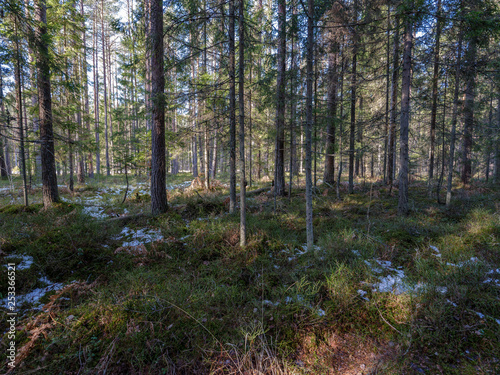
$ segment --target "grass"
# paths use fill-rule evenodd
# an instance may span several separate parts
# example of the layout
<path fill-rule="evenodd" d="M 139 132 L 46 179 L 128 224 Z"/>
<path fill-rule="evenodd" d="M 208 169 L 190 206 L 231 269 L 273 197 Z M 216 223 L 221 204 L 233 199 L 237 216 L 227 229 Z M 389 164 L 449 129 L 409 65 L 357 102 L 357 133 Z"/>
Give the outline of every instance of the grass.
<path fill-rule="evenodd" d="M 376 373 L 381 374 L 494 374 L 500 371 L 500 295 L 494 270 L 500 268 L 500 219 L 498 186 L 478 184 L 467 190 L 457 188 L 452 207 L 447 209 L 428 198 L 426 184 L 414 183 L 410 189 L 412 213 L 406 218 L 397 217 L 397 193 L 390 196 L 387 188 L 378 184 L 361 186 L 350 196 L 343 191 L 343 201 L 336 201 L 335 192 L 319 188 L 314 200 L 316 250 L 306 253 L 301 247 L 306 241 L 303 190 L 296 190 L 291 198 L 278 199 L 275 213 L 273 197 L 265 194 L 248 199 L 248 247 L 239 248 L 239 216 L 227 214 L 224 184 L 210 192 L 175 189 L 169 191 L 170 212 L 156 217 L 144 216 L 128 221 L 93 220 L 82 212 L 87 200 L 100 196 L 97 202 L 108 216 L 148 212 L 150 202 L 146 187 L 136 188 L 145 178 L 130 179 L 133 188 L 122 205 L 123 195 L 102 188 L 124 185 L 122 177 L 113 177 L 79 186 L 73 195 L 61 187 L 63 202 L 46 211 L 38 204 L 21 207 L 22 193 L 0 195 L 0 244 L 3 256 L 18 254 L 8 262 L 21 262 L 21 255 L 33 257 L 32 267 L 15 272 L 18 296 L 44 286 L 43 276 L 66 287 L 46 294 L 41 300 L 46 306 L 40 310 L 29 304 L 20 307 L 16 335 L 19 363 L 12 373 L 69 374 L 209 374 L 251 373 L 282 374 Z M 124 226 L 129 230 L 160 230 L 162 241 L 146 242 L 132 252 L 122 247 Z M 0 363 L 6 364 L 7 335 L 0 343 Z M 0 273 L 0 294 L 7 295 L 7 272 Z M 8 330 L 6 310 L 0 313 L 0 331 Z M 184 174 L 168 179 L 171 186 L 190 179 Z M 40 190 L 35 188 L 30 196 L 32 202 L 41 201 Z M 376 292 L 384 280 L 394 292 Z"/>

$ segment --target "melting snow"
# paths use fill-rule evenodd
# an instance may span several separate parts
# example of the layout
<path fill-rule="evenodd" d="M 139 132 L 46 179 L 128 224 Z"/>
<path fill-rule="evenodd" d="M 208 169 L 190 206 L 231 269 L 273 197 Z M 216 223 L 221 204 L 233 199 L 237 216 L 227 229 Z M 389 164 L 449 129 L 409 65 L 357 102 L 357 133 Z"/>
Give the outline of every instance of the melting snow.
<path fill-rule="evenodd" d="M 435 254 L 432 254 L 437 257 L 441 257 L 441 254 L 438 248 L 434 246 L 430 245 L 429 248 L 435 252 Z"/>
<path fill-rule="evenodd" d="M 121 233 L 113 238 L 113 239 L 117 240 L 122 239 L 130 240 L 123 242 L 122 247 L 133 246 L 133 247 L 141 245 L 146 243 L 158 241 L 164 238 L 159 229 L 138 229 L 134 230 L 127 227 L 124 227 Z"/>
<path fill-rule="evenodd" d="M 62 289 L 64 285 L 60 283 L 54 283 L 49 280 L 45 277 L 40 278 L 39 280 L 48 285 L 41 288 L 37 288 L 30 292 L 25 294 L 20 294 L 16 295 L 16 308 L 26 303 L 30 303 L 33 304 L 33 308 L 37 310 L 41 310 L 41 305 L 39 300 L 48 292 L 57 290 Z M 0 306 L 7 308 L 8 306 L 8 298 L 0 299 Z"/>
<path fill-rule="evenodd" d="M 103 219 L 108 217 L 108 215 L 104 213 L 104 208 L 100 207 L 92 206 L 87 206 L 86 208 L 85 206 L 82 212 L 84 214 L 92 217 L 98 219 Z"/>
<path fill-rule="evenodd" d="M 33 257 L 27 255 L 23 255 L 11 254 L 7 256 L 6 255 L 6 259 L 15 258 L 21 258 L 21 262 L 16 266 L 16 270 L 20 270 L 29 269 L 33 263 Z"/>

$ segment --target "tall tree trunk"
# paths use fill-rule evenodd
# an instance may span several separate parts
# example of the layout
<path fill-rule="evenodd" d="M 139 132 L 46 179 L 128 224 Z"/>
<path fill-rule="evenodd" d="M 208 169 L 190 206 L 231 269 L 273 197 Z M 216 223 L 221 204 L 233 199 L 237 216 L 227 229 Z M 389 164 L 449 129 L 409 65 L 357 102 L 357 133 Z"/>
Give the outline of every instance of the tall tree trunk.
<path fill-rule="evenodd" d="M 82 80 L 82 84 L 84 88 L 84 122 L 89 134 L 91 133 L 90 120 L 90 114 L 89 99 L 88 86 L 87 63 L 86 58 L 87 54 L 86 37 L 85 17 L 84 6 L 84 0 L 80 0 L 80 12 L 82 19 L 82 31 L 83 55 L 81 59 Z M 89 152 L 88 157 L 89 163 L 88 172 L 88 176 L 92 179 L 94 174 L 93 165 L 93 156 L 92 152 Z"/>
<path fill-rule="evenodd" d="M 286 29 L 286 4 L 285 0 L 278 0 L 278 35 L 277 68 L 276 106 L 276 132 L 275 155 L 275 174 L 274 178 L 275 182 L 275 196 L 285 196 L 285 190 L 284 154 L 285 136 L 285 90 L 286 86 L 285 79 Z"/>
<path fill-rule="evenodd" d="M 20 168 L 23 179 L 23 189 L 24 205 L 28 207 L 27 181 L 26 170 L 24 129 L 23 116 L 23 102 L 22 93 L 21 70 L 21 59 L 19 41 L 17 19 L 14 18 L 15 40 L 16 55 L 14 73 L 15 77 L 15 89 L 17 112 L 17 122 L 19 142 L 19 152 Z"/>
<path fill-rule="evenodd" d="M 4 141 L 4 137 L 1 133 L 1 127 L 0 130 L 0 177 L 2 180 L 7 179 L 8 175 L 7 170 L 5 156 Z M 5 117 L 5 110 L 3 90 L 3 76 L 1 68 L 0 70 L 0 115 L 3 120 Z"/>
<path fill-rule="evenodd" d="M 110 174 L 110 166 L 109 151 L 108 128 L 108 113 L 107 82 L 107 72 L 106 49 L 106 39 L 104 27 L 104 0 L 102 0 L 101 5 L 101 31 L 102 53 L 103 75 L 104 102 L 104 112 L 105 134 L 105 147 L 106 169 L 106 173 L 108 177 Z"/>
<path fill-rule="evenodd" d="M 297 55 L 295 51 L 295 46 L 296 32 L 291 32 L 291 43 L 290 41 L 291 49 L 291 54 L 290 59 L 291 63 L 290 70 L 290 96 L 289 100 L 290 104 L 290 153 L 289 176 L 289 190 L 288 188 L 289 199 L 291 200 L 293 180 L 293 176 L 298 174 L 297 165 L 297 158 L 296 133 L 295 129 L 296 125 L 296 110 L 297 106 L 296 101 L 296 92 L 297 70 Z M 297 10 L 296 2 L 292 0 L 292 29 L 296 31 L 297 25 Z"/>
<path fill-rule="evenodd" d="M 429 163 L 428 176 L 430 186 L 434 173 L 434 161 L 436 130 L 437 105 L 438 87 L 439 65 L 440 55 L 439 57 L 440 49 L 440 38 L 442 26 L 441 15 L 441 0 L 438 0 L 436 16 L 436 31 L 434 53 L 433 80 L 432 78 L 432 105 L 431 112 L 430 135 Z"/>
<path fill-rule="evenodd" d="M 396 129 L 397 105 L 398 78 L 399 64 L 399 17 L 397 15 L 396 20 L 394 42 L 394 47 L 393 56 L 394 56 L 392 77 L 391 98 L 390 120 L 389 141 L 387 176 L 388 183 L 392 188 L 395 170 L 394 165 Z"/>
<path fill-rule="evenodd" d="M 205 189 L 210 189 L 210 126 L 210 122 L 208 118 L 207 103 L 207 95 L 203 86 L 202 96 L 201 94 L 204 122 L 204 155 Z M 203 3 L 204 22 L 203 27 L 204 42 L 203 55 L 203 64 L 202 75 L 206 74 L 208 61 L 207 58 L 207 21 L 208 23 L 206 0 L 204 0 Z"/>
<path fill-rule="evenodd" d="M 448 167 L 447 185 L 446 202 L 446 206 L 449 207 L 451 203 L 452 189 L 453 174 L 454 160 L 455 149 L 456 133 L 456 128 L 458 116 L 458 107 L 460 87 L 461 56 L 462 54 L 462 32 L 460 32 L 459 37 L 457 44 L 457 57 L 455 71 L 455 83 L 453 104 L 451 125 L 450 144 L 449 162 Z"/>
<path fill-rule="evenodd" d="M 356 78 L 357 56 L 357 43 L 356 36 L 354 36 L 353 47 L 352 69 L 351 78 L 351 97 L 350 120 L 349 150 L 349 194 L 352 194 L 354 189 L 354 168 L 355 146 L 356 115 Z"/>
<path fill-rule="evenodd" d="M 388 4 L 387 15 L 387 39 L 386 62 L 386 90 L 385 113 L 384 140 L 384 147 L 383 170 L 383 177 L 384 183 L 388 183 L 387 174 L 388 146 L 389 130 L 389 99 L 390 77 L 390 26 L 391 22 L 390 20 L 391 8 Z"/>
<path fill-rule="evenodd" d="M 96 154 L 96 172 L 99 177 L 100 174 L 100 151 L 99 128 L 99 83 L 98 60 L 98 41 L 97 20 L 97 9 L 98 5 L 96 3 L 96 7 L 94 15 L 94 65 L 93 69 L 94 77 L 94 106 L 95 128 Z"/>
<path fill-rule="evenodd" d="M 37 61 L 36 60 L 37 72 L 37 80 L 39 104 L 40 124 L 41 159 L 42 165 L 42 188 L 43 202 L 45 207 L 49 207 L 54 203 L 59 201 L 54 153 L 55 152 L 52 121 L 51 93 L 49 55 L 47 40 L 47 32 L 46 5 L 45 0 L 36 0 L 35 5 L 36 21 L 37 21 L 35 30 Z"/>
<path fill-rule="evenodd" d="M 477 41 L 474 36 L 469 42 L 466 54 L 466 69 L 465 73 L 466 79 L 465 100 L 463 109 L 464 113 L 463 151 L 462 158 L 462 171 L 461 180 L 464 185 L 469 183 L 472 176 L 472 168 L 471 155 L 473 139 L 474 111 L 474 105 L 476 81 L 476 69 Z"/>
<path fill-rule="evenodd" d="M 313 227 L 312 180 L 311 137 L 311 132 L 313 124 L 313 78 L 313 53 L 314 39 L 313 28 L 314 6 L 314 0 L 308 0 L 308 11 L 307 34 L 307 55 L 306 53 L 307 79 L 306 108 L 306 127 L 305 131 L 306 135 L 306 155 L 305 159 L 306 169 L 306 222 L 307 244 L 307 250 L 312 251 L 314 242 Z"/>
<path fill-rule="evenodd" d="M 408 17 L 405 22 L 404 43 L 403 65 L 402 82 L 401 110 L 400 131 L 400 161 L 399 184 L 398 215 L 407 215 L 409 211 L 408 202 L 409 150 L 409 146 L 408 142 L 409 136 L 410 102 L 411 75 L 413 32 L 413 21 Z"/>
<path fill-rule="evenodd" d="M 326 133 L 325 154 L 325 159 L 324 182 L 328 184 L 333 185 L 335 181 L 334 175 L 335 165 L 335 134 L 337 117 L 337 87 L 338 83 L 337 70 L 338 47 L 335 42 L 330 48 L 333 49 L 328 53 L 329 65 L 328 100 L 327 131 Z"/>
<path fill-rule="evenodd" d="M 495 138 L 494 159 L 494 179 L 495 183 L 499 183 L 500 181 L 500 125 L 500 89 L 498 93 L 497 92 L 498 97 L 497 102 L 497 125 L 495 131 L 495 135 L 494 140 Z"/>
<path fill-rule="evenodd" d="M 229 85 L 230 87 L 229 92 L 230 108 L 229 106 L 230 127 L 229 131 L 230 135 L 229 149 L 230 157 L 230 161 L 229 165 L 230 169 L 230 201 L 229 212 L 234 214 L 236 203 L 236 132 L 235 103 L 235 17 L 234 0 L 229 0 L 229 76 L 230 80 Z"/>
<path fill-rule="evenodd" d="M 244 120 L 245 116 L 244 99 L 244 54 L 245 42 L 244 35 L 245 31 L 244 26 L 244 0 L 239 0 L 239 95 L 239 139 L 240 147 L 239 145 L 240 159 L 240 247 L 246 247 L 246 190 L 245 167 L 245 151 L 244 147 L 245 143 L 245 133 Z"/>
<path fill-rule="evenodd" d="M 166 179 L 165 138 L 165 121 L 164 90 L 165 84 L 163 54 L 164 49 L 163 42 L 163 4 L 162 0 L 150 0 L 150 24 L 149 45 L 151 60 L 149 65 L 151 70 L 150 75 L 152 79 L 151 86 L 152 127 L 151 134 L 152 141 L 151 182 L 151 206 L 153 215 L 159 214 L 167 211 Z"/>

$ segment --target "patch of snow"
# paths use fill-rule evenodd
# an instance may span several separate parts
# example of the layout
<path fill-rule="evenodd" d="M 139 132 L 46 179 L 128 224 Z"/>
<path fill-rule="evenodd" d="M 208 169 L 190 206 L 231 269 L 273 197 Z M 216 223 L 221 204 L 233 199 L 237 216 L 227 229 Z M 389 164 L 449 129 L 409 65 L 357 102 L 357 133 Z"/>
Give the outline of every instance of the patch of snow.
<path fill-rule="evenodd" d="M 20 270 L 29 269 L 33 263 L 33 257 L 27 255 L 23 255 L 11 254 L 5 257 L 6 259 L 17 258 L 21 258 L 21 262 L 16 266 L 16 270 Z"/>
<path fill-rule="evenodd" d="M 442 294 L 446 294 L 448 290 L 447 287 L 443 286 L 443 287 L 438 286 L 437 288 L 436 286 L 436 291 Z"/>
<path fill-rule="evenodd" d="M 457 307 L 457 304 L 453 302 L 448 299 L 446 301 L 452 305 L 453 307 Z"/>
<path fill-rule="evenodd" d="M 164 238 L 160 230 L 150 229 L 140 229 L 134 230 L 127 227 L 124 227 L 119 235 L 112 237 L 112 239 L 117 240 L 124 239 L 129 240 L 122 243 L 122 247 L 126 247 L 130 246 L 134 247 L 143 244 L 158 241 Z"/>
<path fill-rule="evenodd" d="M 475 313 L 480 317 L 478 318 L 484 319 L 485 317 L 485 315 L 479 312 L 475 311 L 473 312 Z"/>
<path fill-rule="evenodd" d="M 360 252 L 357 250 L 351 250 L 351 252 L 355 255 L 359 257 L 360 256 L 361 256 Z"/>
<path fill-rule="evenodd" d="M 319 309 L 318 308 L 317 313 L 320 317 L 322 317 L 326 315 L 325 311 L 321 309 Z"/>
<path fill-rule="evenodd" d="M 483 283 L 491 283 L 499 287 L 500 287 L 500 279 L 495 279 L 489 278 L 485 280 L 484 279 Z"/>
<path fill-rule="evenodd" d="M 435 254 L 432 254 L 437 257 L 441 257 L 442 256 L 438 248 L 434 246 L 430 245 L 429 248 L 435 252 Z"/>
<path fill-rule="evenodd" d="M 278 306 L 279 304 L 279 302 L 275 302 L 275 303 L 269 300 L 263 300 L 262 303 L 263 305 L 274 306 Z"/>
<path fill-rule="evenodd" d="M 60 283 L 54 283 L 45 277 L 40 278 L 39 280 L 48 285 L 41 288 L 37 288 L 30 292 L 25 294 L 20 294 L 16 295 L 16 308 L 26 303 L 30 303 L 33 304 L 33 309 L 40 310 L 41 308 L 39 300 L 47 293 L 51 291 L 55 291 L 63 288 L 64 285 Z M 0 299 L 0 306 L 8 307 L 8 298 Z"/>
<path fill-rule="evenodd" d="M 373 290 L 375 292 L 389 292 L 393 293 L 397 295 L 407 292 L 410 290 L 405 283 L 403 278 L 398 275 L 394 276 L 392 275 L 388 275 L 384 277 L 379 277 L 380 282 L 372 284 Z"/>
<path fill-rule="evenodd" d="M 101 207 L 91 206 L 87 206 L 86 208 L 85 206 L 82 212 L 84 214 L 92 217 L 98 219 L 103 219 L 108 217 L 108 215 L 104 213 L 104 209 Z"/>

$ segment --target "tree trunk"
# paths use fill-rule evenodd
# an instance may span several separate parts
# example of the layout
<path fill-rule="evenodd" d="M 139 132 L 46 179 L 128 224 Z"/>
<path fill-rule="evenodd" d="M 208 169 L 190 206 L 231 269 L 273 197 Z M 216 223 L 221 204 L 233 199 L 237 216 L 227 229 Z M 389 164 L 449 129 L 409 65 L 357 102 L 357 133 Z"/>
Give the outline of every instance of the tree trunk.
<path fill-rule="evenodd" d="M 85 14 L 84 9 L 84 0 L 81 0 L 80 5 L 80 12 L 82 19 L 82 29 L 83 55 L 81 59 L 82 80 L 82 84 L 84 88 L 84 121 L 89 134 L 90 134 L 91 130 L 90 123 L 90 112 L 89 103 L 88 86 L 87 65 L 86 58 L 87 54 L 86 39 Z M 89 160 L 88 175 L 92 179 L 94 174 L 93 167 L 93 155 L 90 151 L 88 155 Z"/>
<path fill-rule="evenodd" d="M 391 8 L 392 7 L 388 6 L 387 13 L 387 36 L 386 71 L 386 91 L 385 114 L 384 139 L 384 147 L 383 170 L 383 177 L 384 183 L 388 183 L 387 174 L 388 146 L 389 130 L 389 99 L 390 77 L 390 23 L 391 25 L 390 18 Z"/>
<path fill-rule="evenodd" d="M 229 106 L 230 127 L 229 131 L 230 135 L 229 151 L 230 155 L 230 201 L 229 212 L 234 214 L 236 203 L 236 132 L 235 103 L 235 17 L 234 0 L 229 0 L 229 76 L 230 80 L 229 85 L 230 87 L 229 92 L 230 108 Z"/>
<path fill-rule="evenodd" d="M 314 242 L 313 227 L 313 215 L 312 192 L 312 172 L 311 145 L 312 141 L 311 136 L 311 132 L 313 124 L 313 78 L 313 52 L 314 40 L 313 27 L 314 5 L 314 0 L 308 0 L 308 11 L 307 34 L 307 82 L 306 105 L 306 127 L 305 131 L 306 135 L 305 159 L 306 169 L 306 222 L 307 244 L 307 250 L 312 251 Z"/>
<path fill-rule="evenodd" d="M 19 143 L 19 151 L 20 169 L 23 179 L 23 189 L 24 205 L 28 207 L 27 183 L 25 154 L 23 114 L 22 86 L 21 77 L 21 61 L 18 31 L 17 21 L 14 17 L 15 43 L 16 55 L 14 73 L 15 77 L 15 89 L 17 112 L 17 120 Z"/>
<path fill-rule="evenodd" d="M 104 17 L 104 0 L 102 0 L 101 7 L 101 34 L 102 50 L 103 78 L 104 100 L 104 108 L 105 142 L 105 148 L 106 168 L 106 172 L 107 176 L 110 176 L 110 166 L 109 151 L 108 128 L 108 109 L 107 86 L 107 67 L 105 42 Z"/>
<path fill-rule="evenodd" d="M 151 70 L 150 75 L 152 79 L 151 86 L 151 110 L 152 125 L 151 136 L 152 140 L 151 163 L 151 207 L 153 216 L 167 211 L 166 178 L 165 137 L 165 116 L 164 93 L 165 81 L 164 72 L 163 53 L 164 49 L 163 42 L 163 4 L 162 0 L 150 0 L 150 15 L 149 13 L 150 24 L 149 45 L 147 46 L 150 50 L 151 61 L 149 65 Z"/>
<path fill-rule="evenodd" d="M 245 143 L 245 133 L 244 120 L 245 116 L 244 101 L 244 48 L 245 44 L 244 35 L 244 0 L 240 0 L 239 3 L 239 95 L 239 138 L 240 146 L 239 150 L 240 154 L 240 247 L 246 247 L 246 190 L 245 167 L 245 151 L 244 147 Z"/>
<path fill-rule="evenodd" d="M 354 35 L 353 48 L 352 68 L 351 83 L 351 97 L 350 120 L 349 150 L 349 190 L 349 194 L 353 194 L 354 180 L 354 168 L 355 146 L 356 115 L 356 78 L 357 56 L 357 43 L 356 38 Z"/>
<path fill-rule="evenodd" d="M 399 184 L 398 215 L 407 215 L 409 211 L 408 202 L 409 150 L 408 140 L 409 130 L 410 108 L 410 98 L 411 76 L 413 30 L 412 20 L 408 18 L 405 22 L 403 65 L 402 82 L 401 113 L 400 128 L 400 161 Z"/>
<path fill-rule="evenodd" d="M 394 41 L 394 49 L 393 53 L 394 59 L 392 76 L 391 99 L 390 121 L 389 142 L 387 174 L 388 183 L 392 188 L 394 176 L 394 163 L 395 149 L 396 127 L 397 105 L 398 78 L 399 64 L 399 17 L 396 16 L 396 21 Z"/>
<path fill-rule="evenodd" d="M 0 132 L 0 177 L 2 180 L 7 179 L 8 175 L 7 170 L 5 157 L 4 140 L 3 136 Z M 3 90 L 3 73 L 1 68 L 0 71 L 0 116 L 5 119 L 5 110 Z"/>
<path fill-rule="evenodd" d="M 430 135 L 429 164 L 428 174 L 429 184 L 430 186 L 434 173 L 434 162 L 436 130 L 437 105 L 438 87 L 439 65 L 440 55 L 439 57 L 440 49 L 440 38 L 442 26 L 441 17 L 441 0 L 438 0 L 436 16 L 436 31 L 434 53 L 434 61 L 432 85 L 432 105 L 431 112 Z"/>
<path fill-rule="evenodd" d="M 42 165 L 42 193 L 44 206 L 48 207 L 59 200 L 55 162 L 54 139 L 53 134 L 50 75 L 49 52 L 47 41 L 46 0 L 38 0 L 35 2 L 36 24 L 35 34 L 36 40 L 36 49 L 37 59 L 36 63 L 37 71 L 37 80 L 39 104 L 40 124 L 41 159 Z"/>
<path fill-rule="evenodd" d="M 274 191 L 276 196 L 285 196 L 284 152 L 285 138 L 285 91 L 286 85 L 285 81 L 286 37 L 286 4 L 285 0 L 278 0 L 278 19 L 277 64 L 276 108 L 276 132 L 275 155 L 275 187 Z"/>
<path fill-rule="evenodd" d="M 337 72 L 338 47 L 335 42 L 330 48 L 333 49 L 328 53 L 329 63 L 328 101 L 327 130 L 326 134 L 325 153 L 325 161 L 324 182 L 328 184 L 333 185 L 335 181 L 334 175 L 335 165 L 335 134 L 337 117 L 337 85 L 338 81 Z"/>
<path fill-rule="evenodd" d="M 456 132 L 456 128 L 458 116 L 458 107 L 460 87 L 461 56 L 462 54 L 462 32 L 460 32 L 458 41 L 457 46 L 457 58 L 455 70 L 455 83 L 453 105 L 451 125 L 450 144 L 449 162 L 448 169 L 447 185 L 446 202 L 446 206 L 449 207 L 451 203 L 452 187 L 453 176 L 454 158 L 455 148 Z"/>
<path fill-rule="evenodd" d="M 497 125 L 495 131 L 495 138 L 494 159 L 494 167 L 495 165 L 494 174 L 494 179 L 495 183 L 499 183 L 500 181 L 500 146 L 499 148 L 500 140 L 500 89 L 498 93 L 497 92 L 498 97 L 497 106 Z"/>
<path fill-rule="evenodd" d="M 477 50 L 477 42 L 474 36 L 469 42 L 466 54 L 466 66 L 465 73 L 466 79 L 465 100 L 463 109 L 464 113 L 463 151 L 462 158 L 462 172 L 461 179 L 463 184 L 469 184 L 472 176 L 472 168 L 471 155 L 473 139 L 474 111 L 474 105 L 476 81 L 476 67 L 475 69 Z"/>
<path fill-rule="evenodd" d="M 100 173 L 100 157 L 99 124 L 99 83 L 98 60 L 98 52 L 97 54 L 98 46 L 98 42 L 97 19 L 97 3 L 96 8 L 94 16 L 94 63 L 93 71 L 94 75 L 94 106 L 95 128 L 96 152 L 96 173 L 99 177 Z"/>

